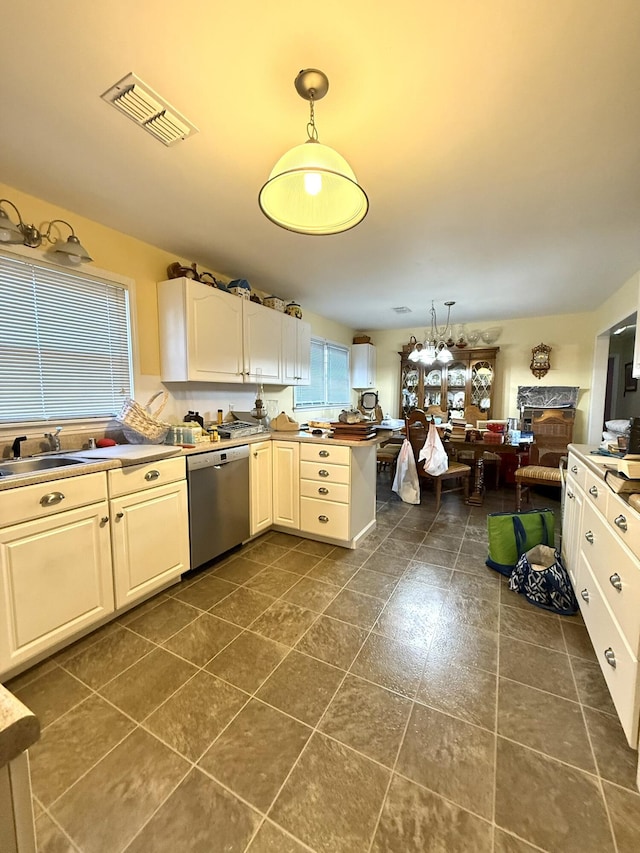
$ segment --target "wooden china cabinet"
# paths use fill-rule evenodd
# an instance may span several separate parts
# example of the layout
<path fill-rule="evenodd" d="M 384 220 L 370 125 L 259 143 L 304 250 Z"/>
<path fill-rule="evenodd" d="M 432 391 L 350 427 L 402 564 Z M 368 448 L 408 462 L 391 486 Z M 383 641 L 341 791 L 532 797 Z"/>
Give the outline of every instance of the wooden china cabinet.
<path fill-rule="evenodd" d="M 407 413 L 416 408 L 426 410 L 431 406 L 440 407 L 445 420 L 448 413 L 462 415 L 467 407 L 475 406 L 485 418 L 491 419 L 495 392 L 496 357 L 500 347 L 493 347 L 469 349 L 451 348 L 452 361 L 445 365 L 435 362 L 429 365 L 409 361 L 410 345 L 405 345 L 401 357 L 399 417 L 403 418 Z"/>

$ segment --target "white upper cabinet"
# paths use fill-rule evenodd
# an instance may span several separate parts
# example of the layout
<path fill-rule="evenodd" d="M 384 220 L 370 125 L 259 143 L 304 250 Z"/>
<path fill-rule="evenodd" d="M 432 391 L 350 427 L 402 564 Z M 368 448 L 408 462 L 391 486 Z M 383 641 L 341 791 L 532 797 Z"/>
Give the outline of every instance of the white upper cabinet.
<path fill-rule="evenodd" d="M 376 387 L 376 350 L 375 346 L 369 343 L 355 344 L 351 346 L 351 364 L 352 388 L 357 389 L 364 389 Z"/>
<path fill-rule="evenodd" d="M 161 377 L 162 381 L 200 381 L 240 383 L 244 381 L 242 299 L 209 286 L 183 277 L 158 283 L 158 294 Z"/>
<path fill-rule="evenodd" d="M 310 383 L 310 356 L 311 328 L 310 324 L 289 315 L 282 315 L 282 382 L 287 385 L 304 385 Z"/>
<path fill-rule="evenodd" d="M 158 296 L 161 378 L 165 382 L 182 382 L 191 381 L 237 383 L 262 381 L 266 384 L 309 384 L 310 324 L 250 301 L 187 278 L 179 278 L 158 283 Z"/>
<path fill-rule="evenodd" d="M 246 380 L 256 382 L 258 369 L 262 371 L 261 378 L 264 383 L 280 383 L 281 379 L 280 365 L 281 359 L 281 344 L 283 315 L 273 309 L 267 308 L 251 301 L 232 296 L 231 298 L 242 303 L 243 313 L 244 347 L 244 369 Z"/>

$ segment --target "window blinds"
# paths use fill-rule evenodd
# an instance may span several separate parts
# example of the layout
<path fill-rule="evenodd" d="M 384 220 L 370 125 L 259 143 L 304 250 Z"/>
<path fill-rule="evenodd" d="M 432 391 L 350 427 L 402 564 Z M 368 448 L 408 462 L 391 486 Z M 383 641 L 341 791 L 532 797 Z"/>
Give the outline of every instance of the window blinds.
<path fill-rule="evenodd" d="M 294 388 L 294 405 L 298 408 L 307 407 L 348 406 L 350 401 L 349 378 L 349 348 L 318 339 L 312 339 L 311 344 L 310 375 L 310 384 L 306 386 L 298 386 Z"/>
<path fill-rule="evenodd" d="M 121 285 L 56 268 L 36 265 L 22 260 L 0 255 L 0 421 L 8 422 L 110 416 L 119 412 L 125 395 L 130 395 L 132 384 L 128 291 Z"/>

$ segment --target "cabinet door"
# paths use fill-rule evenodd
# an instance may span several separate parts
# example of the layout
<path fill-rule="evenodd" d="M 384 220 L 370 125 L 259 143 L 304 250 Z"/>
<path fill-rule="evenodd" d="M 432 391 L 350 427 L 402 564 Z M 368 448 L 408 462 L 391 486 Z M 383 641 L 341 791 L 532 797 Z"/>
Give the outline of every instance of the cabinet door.
<path fill-rule="evenodd" d="M 288 385 L 300 385 L 309 384 L 310 378 L 310 354 L 311 332 L 310 324 L 293 317 L 285 315 L 281 318 L 283 323 L 282 332 L 282 382 Z"/>
<path fill-rule="evenodd" d="M 444 374 L 446 378 L 446 409 L 456 414 L 462 415 L 469 402 L 467 394 L 467 363 L 461 360 L 456 360 L 449 363 Z"/>
<path fill-rule="evenodd" d="M 161 363 L 161 380 L 166 381 L 196 381 L 243 382 L 243 346 L 242 301 L 235 296 L 192 280 L 182 278 L 158 283 L 159 330 Z"/>
<path fill-rule="evenodd" d="M 488 359 L 473 360 L 470 365 L 470 405 L 477 407 L 482 414 L 488 418 L 491 418 L 492 405 L 494 390 L 495 369 L 492 360 Z"/>
<path fill-rule="evenodd" d="M 273 503 L 272 451 L 271 442 L 261 442 L 250 446 L 250 532 L 252 536 L 270 527 L 272 523 Z"/>
<path fill-rule="evenodd" d="M 247 300 L 240 300 L 243 306 L 244 350 L 244 363 L 245 381 L 255 382 L 261 378 L 264 383 L 279 383 L 281 375 L 280 363 L 281 359 L 281 343 L 283 323 L 283 314 Z"/>
<path fill-rule="evenodd" d="M 109 537 L 109 512 L 106 501 L 0 530 L 0 674 L 82 631 L 114 611 L 114 604 Z"/>
<path fill-rule="evenodd" d="M 351 384 L 353 389 L 366 389 L 375 387 L 376 383 L 376 349 L 372 344 L 367 343 L 363 344 L 354 344 L 351 348 Z"/>
<path fill-rule="evenodd" d="M 579 585 L 580 580 L 578 575 L 580 536 L 582 513 L 583 493 L 572 477 L 568 477 L 565 485 L 564 504 L 564 514 L 562 528 L 562 554 L 577 596 L 580 594 Z"/>
<path fill-rule="evenodd" d="M 276 441 L 272 443 L 273 463 L 273 524 L 292 528 L 299 529 L 299 443 L 295 441 L 287 442 Z"/>
<path fill-rule="evenodd" d="M 149 595 L 189 570 L 189 544 L 186 482 L 182 481 L 116 498 L 110 501 L 112 524 L 112 538 L 116 607 L 119 608 Z"/>

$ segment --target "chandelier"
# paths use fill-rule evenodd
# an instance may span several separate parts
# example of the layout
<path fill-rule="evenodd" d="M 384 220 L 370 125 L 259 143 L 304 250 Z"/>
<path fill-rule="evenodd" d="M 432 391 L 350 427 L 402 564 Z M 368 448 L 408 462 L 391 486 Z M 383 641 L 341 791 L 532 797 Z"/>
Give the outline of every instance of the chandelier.
<path fill-rule="evenodd" d="M 448 364 L 453 358 L 450 348 L 454 343 L 451 333 L 450 319 L 451 307 L 455 304 L 454 300 L 443 303 L 447 309 L 447 317 L 445 325 L 441 327 L 438 326 L 435 306 L 433 300 L 430 311 L 431 327 L 429 333 L 425 332 L 425 342 L 418 342 L 415 336 L 411 336 L 409 343 L 412 348 L 407 358 L 412 362 L 430 365 L 436 362 L 440 364 Z"/>

